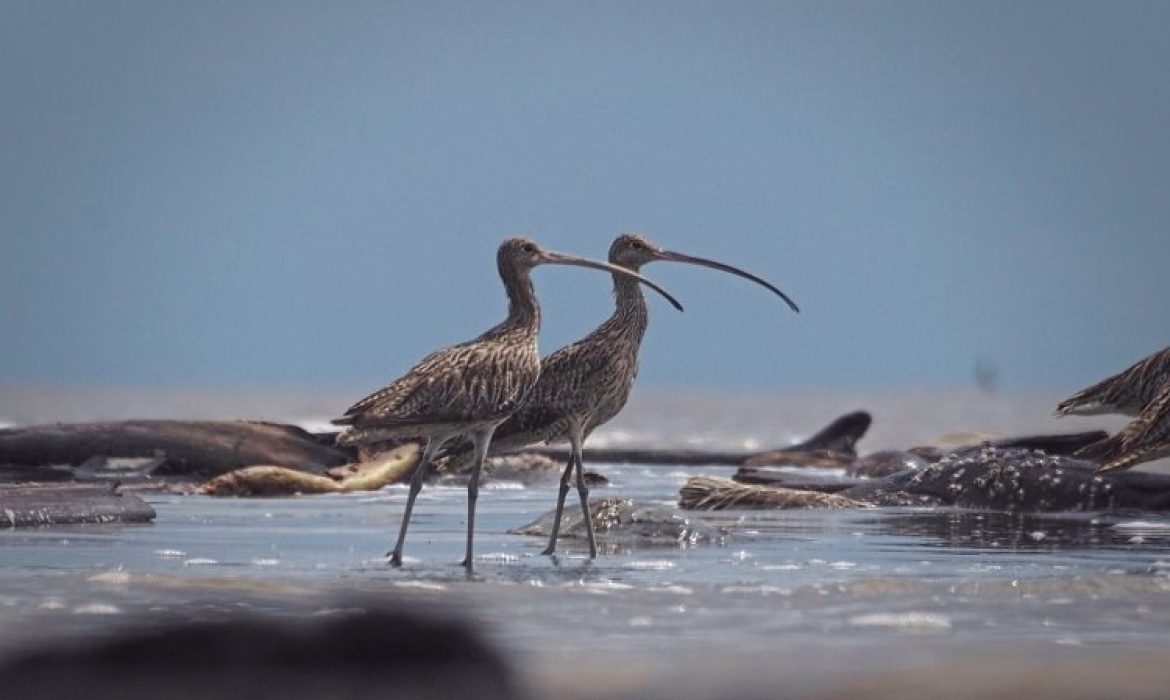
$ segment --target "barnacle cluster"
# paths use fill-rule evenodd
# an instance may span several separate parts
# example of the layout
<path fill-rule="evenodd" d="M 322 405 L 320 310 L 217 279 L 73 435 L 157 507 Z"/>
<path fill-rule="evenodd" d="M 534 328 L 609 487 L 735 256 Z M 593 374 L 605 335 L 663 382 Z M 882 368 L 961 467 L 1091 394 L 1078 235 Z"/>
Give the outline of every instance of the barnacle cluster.
<path fill-rule="evenodd" d="M 1109 480 L 1093 474 L 1067 458 L 1050 455 L 1038 450 L 1002 449 L 984 444 L 980 449 L 949 454 L 936 463 L 913 474 L 905 485 L 908 491 L 931 493 L 957 505 L 1009 511 L 1093 510 L 1112 508 L 1114 499 L 1113 485 Z"/>

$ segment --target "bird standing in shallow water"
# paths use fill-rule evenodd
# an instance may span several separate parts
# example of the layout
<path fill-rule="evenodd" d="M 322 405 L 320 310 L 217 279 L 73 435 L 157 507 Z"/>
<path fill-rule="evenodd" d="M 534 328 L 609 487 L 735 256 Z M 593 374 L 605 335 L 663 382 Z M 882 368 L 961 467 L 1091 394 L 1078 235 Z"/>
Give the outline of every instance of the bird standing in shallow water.
<path fill-rule="evenodd" d="M 1118 413 L 1137 417 L 1120 431 L 1077 452 L 1077 456 L 1097 461 L 1099 473 L 1120 470 L 1170 455 L 1170 346 L 1141 360 L 1126 370 L 1078 392 L 1058 406 L 1056 415 Z"/>
<path fill-rule="evenodd" d="M 594 429 L 615 417 L 626 404 L 637 370 L 638 353 L 648 322 L 648 310 L 642 293 L 628 276 L 614 274 L 615 311 L 612 316 L 586 337 L 556 351 L 543 360 L 541 375 L 528 401 L 498 427 L 492 446 L 492 453 L 500 454 L 514 451 L 535 443 L 568 439 L 571 446 L 571 455 L 562 475 L 550 541 L 543 554 L 552 554 L 555 550 L 562 512 L 574 468 L 591 556 L 596 556 L 596 545 L 588 502 L 588 489 L 583 476 L 582 445 Z M 638 271 L 642 265 L 655 261 L 681 262 L 709 267 L 740 276 L 764 286 L 779 296 L 795 311 L 800 310 L 784 293 L 769 283 L 740 269 L 721 263 L 665 250 L 640 234 L 623 234 L 612 242 L 608 258 L 611 263 L 632 271 Z M 450 468 L 458 472 L 465 468 L 470 446 L 461 444 Z"/>
<path fill-rule="evenodd" d="M 532 268 L 541 264 L 575 265 L 603 270 L 647 284 L 681 310 L 680 304 L 661 288 L 634 272 L 606 263 L 545 250 L 527 238 L 514 238 L 503 241 L 497 252 L 497 266 L 509 300 L 508 315 L 504 321 L 473 340 L 433 352 L 398 379 L 350 407 L 336 423 L 350 428 L 337 439 L 340 444 L 357 445 L 397 438 L 421 438 L 426 444 L 412 480 L 397 541 L 390 555 L 390 564 L 400 565 L 403 546 L 413 506 L 435 450 L 449 439 L 465 435 L 473 445 L 475 463 L 468 486 L 468 510 L 466 554 L 462 565 L 472 570 L 474 521 L 480 471 L 496 427 L 526 399 L 541 373 L 537 341 L 540 323 L 540 310 L 529 275 Z"/>

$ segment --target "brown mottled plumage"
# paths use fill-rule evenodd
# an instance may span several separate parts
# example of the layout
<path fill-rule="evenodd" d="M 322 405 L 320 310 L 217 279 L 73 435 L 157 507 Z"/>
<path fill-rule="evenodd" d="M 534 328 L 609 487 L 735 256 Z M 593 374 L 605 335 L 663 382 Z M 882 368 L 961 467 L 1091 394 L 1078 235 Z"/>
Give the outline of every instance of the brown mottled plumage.
<path fill-rule="evenodd" d="M 1113 413 L 1135 416 L 1141 413 L 1170 379 L 1170 346 L 1141 360 L 1125 370 L 1080 391 L 1058 405 L 1055 415 L 1093 415 Z"/>
<path fill-rule="evenodd" d="M 562 476 L 550 542 L 544 553 L 551 555 L 555 550 L 560 518 L 572 471 L 576 464 L 576 483 L 586 524 L 592 524 L 588 510 L 588 489 L 584 481 L 581 453 L 583 443 L 594 429 L 615 417 L 626 404 L 637 371 L 638 353 L 648 322 L 648 310 L 641 291 L 624 276 L 614 275 L 615 312 L 602 325 L 584 338 L 558 350 L 544 359 L 540 379 L 526 403 L 498 427 L 491 447 L 493 455 L 511 452 L 535 443 L 568 439 L 573 451 Z M 636 234 L 625 234 L 616 238 L 609 251 L 609 262 L 637 272 L 644 264 L 658 260 L 693 263 L 729 272 L 761 284 L 779 296 L 794 310 L 799 310 L 784 293 L 760 278 L 725 264 L 664 250 L 643 236 Z M 587 530 L 591 555 L 596 556 L 596 546 L 590 525 Z M 461 445 L 461 459 L 465 460 L 469 446 Z M 456 464 L 452 467 L 457 470 L 465 465 Z"/>
<path fill-rule="evenodd" d="M 1143 463 L 1170 456 L 1170 381 L 1163 385 L 1161 392 L 1144 408 L 1141 414 L 1116 434 L 1082 449 L 1076 455 L 1092 459 L 1098 463 L 1098 472 L 1107 472 L 1125 469 Z"/>
<path fill-rule="evenodd" d="M 468 488 L 468 527 L 465 566 L 471 570 L 475 509 L 480 471 L 495 428 L 523 402 L 536 383 L 541 367 L 536 343 L 541 313 L 528 273 L 538 264 L 564 264 L 596 268 L 644 282 L 678 306 L 677 302 L 660 288 L 636 273 L 612 265 L 544 250 L 527 238 L 515 238 L 503 241 L 497 253 L 498 269 L 509 299 L 508 316 L 503 322 L 471 341 L 440 350 L 427 356 L 402 377 L 353 405 L 335 424 L 351 426 L 338 442 L 351 445 L 404 437 L 422 438 L 424 451 L 412 481 L 396 546 L 390 554 L 392 564 L 400 566 L 402 549 L 411 513 L 434 451 L 449 439 L 466 435 L 474 447 L 475 462 Z"/>

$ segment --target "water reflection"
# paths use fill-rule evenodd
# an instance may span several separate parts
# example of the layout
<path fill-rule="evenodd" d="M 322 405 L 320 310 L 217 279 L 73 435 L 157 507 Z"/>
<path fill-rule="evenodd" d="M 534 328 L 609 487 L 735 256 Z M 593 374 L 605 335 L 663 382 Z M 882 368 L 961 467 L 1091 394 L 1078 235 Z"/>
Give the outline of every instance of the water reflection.
<path fill-rule="evenodd" d="M 1113 548 L 1132 550 L 1138 543 L 1146 553 L 1170 550 L 1170 520 L 1148 521 L 1145 529 L 1133 528 L 1123 516 L 1092 514 L 1017 514 L 960 510 L 932 510 L 926 511 L 873 513 L 862 521 L 877 534 L 920 538 L 919 546 L 980 550 L 1009 550 L 1015 552 L 1045 552 Z"/>

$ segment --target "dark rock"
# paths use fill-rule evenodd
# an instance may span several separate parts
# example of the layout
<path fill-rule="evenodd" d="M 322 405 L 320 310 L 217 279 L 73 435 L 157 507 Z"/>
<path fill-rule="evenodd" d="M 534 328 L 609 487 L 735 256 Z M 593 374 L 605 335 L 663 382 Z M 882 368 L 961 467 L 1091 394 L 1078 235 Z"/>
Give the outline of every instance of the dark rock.
<path fill-rule="evenodd" d="M 1163 510 L 1170 508 L 1170 476 L 1137 472 L 1112 475 L 1097 475 L 1091 463 L 1067 457 L 1055 456 L 1032 450 L 1003 449 L 987 446 L 975 453 L 958 453 L 949 455 L 926 469 L 902 472 L 855 486 L 840 492 L 844 496 L 879 504 L 912 496 L 929 496 L 934 502 L 964 507 L 1013 512 L 1094 511 L 1126 509 Z"/>
<path fill-rule="evenodd" d="M 227 421 L 130 420 L 117 422 L 44 425 L 0 430 L 0 464 L 47 465 L 80 465 L 94 457 L 161 459 L 166 462 L 154 473 L 211 476 L 253 465 L 272 465 L 313 472 L 350 461 L 353 454 L 321 443 L 309 433 L 294 426 L 261 422 Z"/>
<path fill-rule="evenodd" d="M 590 509 L 597 539 L 626 545 L 649 544 L 688 546 L 703 543 L 722 543 L 726 537 L 724 531 L 708 524 L 693 515 L 672 507 L 641 503 L 625 498 L 609 497 L 590 500 Z M 562 517 L 560 538 L 586 538 L 586 531 L 584 519 L 579 509 L 567 505 Z M 551 511 L 532 522 L 510 531 L 515 534 L 538 536 L 546 538 L 550 535 L 554 513 Z"/>
<path fill-rule="evenodd" d="M 393 698 L 501 700 L 522 697 L 521 690 L 499 654 L 468 624 L 440 614 L 428 614 L 415 610 L 376 609 L 365 612 L 330 615 L 304 620 L 252 617 L 212 623 L 169 623 L 121 632 L 110 638 L 66 641 L 19 654 L 0 665 L 0 683 L 6 698 L 113 700 L 219 698 L 246 698 L 250 700 L 286 700 L 334 698 Z"/>
<path fill-rule="evenodd" d="M 120 492 L 111 486 L 66 484 L 26 484 L 0 487 L 0 527 L 19 527 L 76 524 L 139 523 L 153 521 L 156 513 L 151 506 L 134 494 Z"/>
<path fill-rule="evenodd" d="M 846 468 L 846 474 L 852 476 L 880 477 L 906 470 L 915 470 L 924 468 L 930 465 L 932 461 L 911 452 L 896 450 L 885 450 L 871 453 L 860 458 Z"/>

